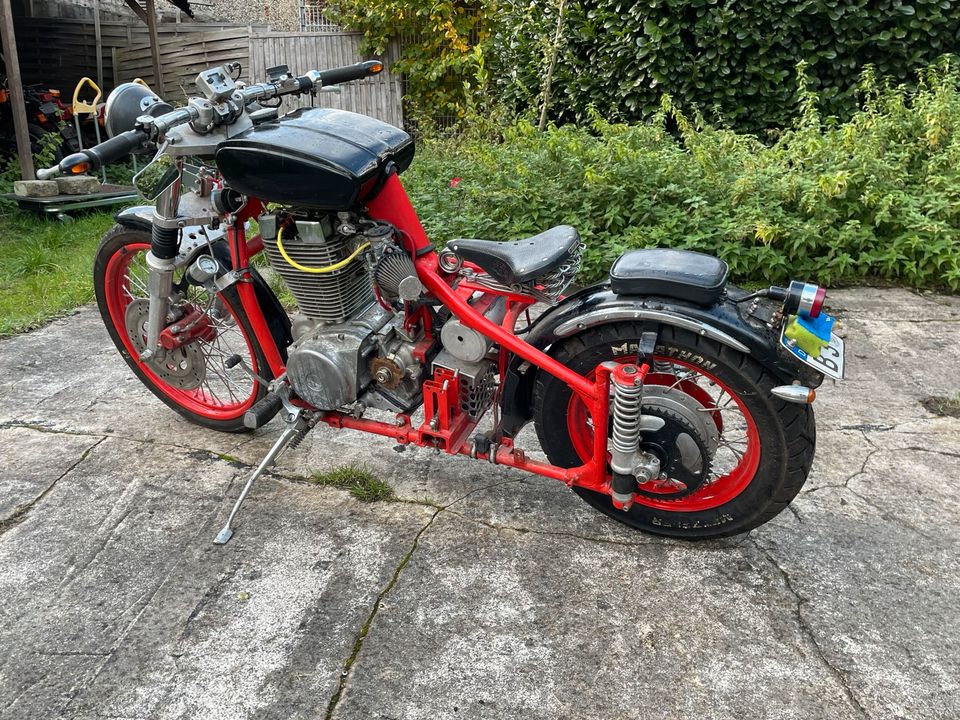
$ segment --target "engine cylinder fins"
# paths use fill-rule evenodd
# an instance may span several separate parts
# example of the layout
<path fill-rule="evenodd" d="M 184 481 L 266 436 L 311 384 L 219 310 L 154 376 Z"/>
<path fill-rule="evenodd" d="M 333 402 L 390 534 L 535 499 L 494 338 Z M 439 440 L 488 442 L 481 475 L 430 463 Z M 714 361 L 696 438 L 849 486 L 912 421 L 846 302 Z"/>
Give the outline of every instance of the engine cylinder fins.
<path fill-rule="evenodd" d="M 398 248 L 386 245 L 373 270 L 373 281 L 377 287 L 383 299 L 390 301 L 399 300 L 412 301 L 418 299 L 424 291 L 424 287 L 419 279 L 413 262 L 407 254 Z"/>
<path fill-rule="evenodd" d="M 344 322 L 375 301 L 373 292 L 362 254 L 343 267 L 327 273 L 308 273 L 291 266 L 280 253 L 275 237 L 265 237 L 264 247 L 272 267 L 284 280 L 297 302 L 300 312 L 309 318 L 324 323 L 337 323 Z M 286 252 L 298 264 L 312 268 L 328 267 L 347 259 L 364 239 L 360 236 L 346 236 L 334 233 L 329 218 L 323 218 L 318 221 L 296 220 L 296 233 L 284 234 L 283 244 Z"/>

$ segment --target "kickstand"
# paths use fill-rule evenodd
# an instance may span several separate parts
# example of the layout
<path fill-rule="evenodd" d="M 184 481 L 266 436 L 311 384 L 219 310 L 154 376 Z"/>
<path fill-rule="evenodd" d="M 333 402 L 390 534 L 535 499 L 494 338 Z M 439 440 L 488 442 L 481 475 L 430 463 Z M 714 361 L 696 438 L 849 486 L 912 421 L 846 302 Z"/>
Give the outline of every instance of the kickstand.
<path fill-rule="evenodd" d="M 313 425 L 303 418 L 301 409 L 297 409 L 287 415 L 287 427 L 248 479 L 239 496 L 231 512 L 225 525 L 217 535 L 213 542 L 219 545 L 224 545 L 233 537 L 232 523 L 253 484 L 267 469 L 271 467 L 284 449 L 292 442 L 296 447 Z"/>

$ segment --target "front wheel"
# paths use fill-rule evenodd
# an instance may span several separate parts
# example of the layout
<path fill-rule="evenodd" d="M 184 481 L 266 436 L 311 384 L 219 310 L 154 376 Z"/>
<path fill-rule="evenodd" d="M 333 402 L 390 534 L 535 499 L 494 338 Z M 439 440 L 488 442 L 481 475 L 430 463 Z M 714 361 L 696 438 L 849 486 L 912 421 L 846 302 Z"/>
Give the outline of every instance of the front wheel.
<path fill-rule="evenodd" d="M 238 369 L 232 370 L 225 364 L 235 353 L 264 378 L 271 378 L 269 367 L 244 312 L 235 289 L 230 288 L 213 297 L 187 279 L 181 270 L 174 277 L 175 302 L 170 307 L 180 325 L 191 324 L 192 341 L 168 352 L 160 359 L 143 362 L 139 358 L 146 345 L 146 326 L 149 303 L 146 255 L 150 248 L 150 233 L 117 225 L 103 238 L 94 263 L 94 285 L 99 310 L 113 342 L 134 373 L 158 398 L 190 421 L 208 428 L 230 432 L 244 432 L 243 414 L 267 392 L 266 388 Z"/>
<path fill-rule="evenodd" d="M 632 507 L 627 512 L 614 508 L 610 495 L 581 488 L 574 489 L 590 505 L 619 521 L 647 532 L 688 539 L 721 537 L 747 531 L 767 521 L 784 509 L 800 490 L 811 467 L 815 444 L 814 416 L 811 407 L 783 402 L 769 392 L 779 381 L 748 356 L 682 329 L 661 325 L 652 368 L 644 387 L 642 413 L 654 429 L 642 433 L 641 449 L 658 457 L 662 474 L 637 486 Z M 534 421 L 541 444 L 551 463 L 568 468 L 584 464 L 592 455 L 593 423 L 586 406 L 561 380 L 541 371 L 534 391 Z M 550 355 L 573 370 L 592 379 L 602 362 L 635 362 L 639 337 L 646 328 L 632 322 L 592 328 L 555 346 Z"/>

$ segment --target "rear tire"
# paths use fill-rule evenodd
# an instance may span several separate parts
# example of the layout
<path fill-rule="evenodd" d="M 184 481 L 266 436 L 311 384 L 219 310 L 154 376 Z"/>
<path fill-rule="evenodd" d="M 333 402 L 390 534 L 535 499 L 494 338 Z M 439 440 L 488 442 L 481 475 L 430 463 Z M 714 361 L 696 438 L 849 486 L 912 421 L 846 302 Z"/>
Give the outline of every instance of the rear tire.
<path fill-rule="evenodd" d="M 94 263 L 94 285 L 98 308 L 110 336 L 121 355 L 142 383 L 161 400 L 192 423 L 215 430 L 229 432 L 249 431 L 243 424 L 243 414 L 268 391 L 262 384 L 249 378 L 238 369 L 232 371 L 223 365 L 228 353 L 237 353 L 259 374 L 269 380 L 272 376 L 260 344 L 253 332 L 234 288 L 229 288 L 218 295 L 220 317 L 216 337 L 210 342 L 198 339 L 186 346 L 193 361 L 203 355 L 203 382 L 196 388 L 185 390 L 165 380 L 162 372 L 150 363 L 141 362 L 126 322 L 126 309 L 135 300 L 140 300 L 146 295 L 141 270 L 136 269 L 150 246 L 150 233 L 116 224 L 103 238 Z"/>
<path fill-rule="evenodd" d="M 651 533 L 686 539 L 718 538 L 744 532 L 763 524 L 782 511 L 799 492 L 811 468 L 815 445 L 814 415 L 811 406 L 787 403 L 773 396 L 770 390 L 781 382 L 747 355 L 687 331 L 669 326 L 660 326 L 656 356 L 660 361 L 676 363 L 674 369 L 697 373 L 697 382 L 729 394 L 736 405 L 732 409 L 741 413 L 748 440 L 741 460 L 736 454 L 730 462 L 740 464 L 686 495 L 638 494 L 628 513 L 614 507 L 609 495 L 582 488 L 573 488 L 587 503 L 620 522 Z M 534 422 L 542 446 L 552 464 L 567 468 L 581 465 L 589 456 L 590 443 L 573 437 L 572 430 L 580 426 L 579 432 L 592 438 L 592 424 L 578 424 L 576 408 L 578 400 L 566 384 L 545 372 L 539 372 L 534 391 Z M 629 362 L 642 331 L 652 329 L 635 323 L 618 323 L 590 329 L 553 347 L 550 355 L 579 374 L 591 375 L 599 364 L 609 361 Z M 706 409 L 711 418 L 722 411 Z"/>

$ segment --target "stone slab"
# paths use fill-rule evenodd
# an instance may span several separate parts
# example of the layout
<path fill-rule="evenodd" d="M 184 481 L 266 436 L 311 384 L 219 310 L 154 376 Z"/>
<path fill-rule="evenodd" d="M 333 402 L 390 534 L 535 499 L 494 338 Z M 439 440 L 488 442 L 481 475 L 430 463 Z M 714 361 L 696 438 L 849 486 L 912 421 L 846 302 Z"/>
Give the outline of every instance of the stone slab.
<path fill-rule="evenodd" d="M 13 190 L 15 195 L 22 197 L 40 198 L 56 196 L 59 192 L 57 183 L 54 181 L 32 180 L 34 181 L 15 181 L 13 185 Z"/>
<path fill-rule="evenodd" d="M 80 195 L 97 193 L 100 189 L 100 182 L 98 178 L 86 175 L 81 175 L 77 176 L 68 176 L 57 178 L 56 182 L 59 194 L 68 195 Z"/>
<path fill-rule="evenodd" d="M 935 417 L 919 403 L 927 395 L 960 393 L 957 298 L 867 287 L 830 293 L 846 316 L 849 379 L 822 387 L 817 402 L 818 452 L 810 479 L 789 510 L 748 536 L 692 545 L 639 534 L 591 510 L 561 483 L 422 449 L 397 450 L 389 440 L 318 428 L 263 481 L 256 486 L 225 549 L 210 544 L 251 464 L 257 463 L 280 431 L 277 423 L 245 436 L 220 435 L 187 424 L 141 387 L 114 350 L 93 308 L 0 344 L 0 518 L 28 504 L 18 521 L 0 529 L 0 717 L 272 718 L 332 716 L 338 718 L 960 718 L 960 615 L 955 611 L 960 571 L 960 419 Z M 392 485 L 402 502 L 364 506 L 347 493 L 291 480 L 351 463 L 361 464 Z M 536 434 L 524 431 L 521 443 L 537 456 Z"/>

